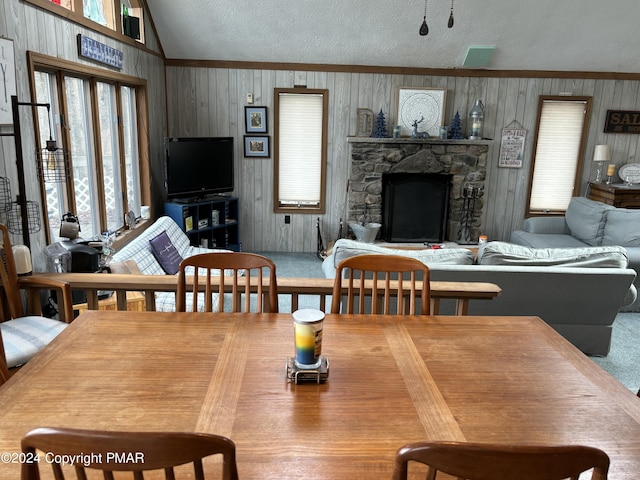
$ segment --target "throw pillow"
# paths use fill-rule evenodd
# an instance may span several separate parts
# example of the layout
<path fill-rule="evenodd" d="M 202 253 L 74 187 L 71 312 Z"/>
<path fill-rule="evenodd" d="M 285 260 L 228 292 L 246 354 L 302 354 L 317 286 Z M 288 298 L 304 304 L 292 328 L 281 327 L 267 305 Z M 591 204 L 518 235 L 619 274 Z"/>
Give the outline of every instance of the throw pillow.
<path fill-rule="evenodd" d="M 573 197 L 570 202 L 565 215 L 565 220 L 570 231 L 573 236 L 592 246 L 601 245 L 604 233 L 607 211 L 613 209 L 614 207 L 582 197 Z"/>
<path fill-rule="evenodd" d="M 153 254 L 163 269 L 167 274 L 173 275 L 178 272 L 180 263 L 183 259 L 173 244 L 165 231 L 164 231 L 149 241 Z"/>
<path fill-rule="evenodd" d="M 607 212 L 607 220 L 604 229 L 603 245 L 614 245 L 640 247 L 640 210 L 616 209 Z"/>
<path fill-rule="evenodd" d="M 479 249 L 478 256 L 478 265 L 549 266 L 579 267 L 600 268 L 628 268 L 628 258 L 626 250 L 622 247 L 616 246 L 583 247 L 577 248 L 534 248 L 501 242 L 489 242 Z"/>
<path fill-rule="evenodd" d="M 142 274 L 135 261 L 130 259 L 119 262 L 111 263 L 109 266 L 111 270 L 111 273 L 120 274 Z"/>

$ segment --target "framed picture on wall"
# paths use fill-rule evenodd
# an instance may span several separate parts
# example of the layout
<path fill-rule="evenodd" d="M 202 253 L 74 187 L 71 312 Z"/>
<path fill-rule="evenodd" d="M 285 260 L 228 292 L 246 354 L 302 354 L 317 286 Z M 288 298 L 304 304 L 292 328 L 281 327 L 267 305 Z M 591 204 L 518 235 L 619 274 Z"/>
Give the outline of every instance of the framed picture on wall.
<path fill-rule="evenodd" d="M 14 48 L 13 41 L 6 38 L 0 38 L 0 92 L 3 92 L 0 95 L 0 125 L 8 125 L 13 124 L 12 96 L 16 95 L 16 80 L 15 71 Z"/>
<path fill-rule="evenodd" d="M 268 133 L 267 112 L 267 107 L 253 107 L 245 106 L 245 125 L 246 133 Z"/>
<path fill-rule="evenodd" d="M 446 88 L 424 87 L 399 87 L 398 92 L 397 124 L 401 126 L 400 136 L 411 136 L 413 129 L 417 127 L 417 132 L 427 132 L 430 136 L 438 138 L 439 134 L 439 128 L 443 125 L 443 121 L 446 93 Z"/>
<path fill-rule="evenodd" d="M 269 136 L 252 136 L 244 135 L 244 157 L 263 157 L 267 158 L 270 157 L 270 153 Z"/>

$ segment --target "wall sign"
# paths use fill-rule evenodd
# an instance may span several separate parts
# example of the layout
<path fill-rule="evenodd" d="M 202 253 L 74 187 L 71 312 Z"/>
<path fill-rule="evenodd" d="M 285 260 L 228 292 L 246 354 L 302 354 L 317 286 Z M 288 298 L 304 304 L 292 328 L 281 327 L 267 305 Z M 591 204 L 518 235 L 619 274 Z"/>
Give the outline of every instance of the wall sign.
<path fill-rule="evenodd" d="M 77 37 L 78 43 L 78 52 L 79 56 L 93 60 L 118 69 L 121 69 L 123 65 L 123 52 L 78 33 Z"/>
<path fill-rule="evenodd" d="M 502 129 L 501 144 L 498 167 L 521 168 L 523 164 L 524 152 L 527 130 L 522 127 L 516 119 L 506 127 Z"/>
<path fill-rule="evenodd" d="M 373 131 L 374 118 L 374 114 L 372 110 L 364 108 L 357 108 L 357 127 L 356 136 L 361 137 L 370 137 Z"/>
<path fill-rule="evenodd" d="M 604 129 L 604 133 L 631 133 L 640 134 L 640 111 L 630 111 L 624 110 L 620 111 L 616 110 L 607 110 L 607 112 Z"/>
<path fill-rule="evenodd" d="M 11 97 L 16 95 L 16 83 L 13 41 L 5 38 L 0 38 L 0 125 L 6 125 L 13 124 L 13 115 Z"/>

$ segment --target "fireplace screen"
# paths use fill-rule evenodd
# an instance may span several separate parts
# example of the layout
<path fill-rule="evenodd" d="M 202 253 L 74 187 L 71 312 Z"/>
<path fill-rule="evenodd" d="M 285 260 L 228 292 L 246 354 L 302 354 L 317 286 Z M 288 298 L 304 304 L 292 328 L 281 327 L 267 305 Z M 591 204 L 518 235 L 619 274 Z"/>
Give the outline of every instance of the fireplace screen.
<path fill-rule="evenodd" d="M 448 204 L 450 185 L 450 175 L 434 174 L 393 173 L 382 175 L 382 200 L 383 204 L 382 219 L 382 238 L 388 242 L 420 242 L 439 243 L 444 241 L 448 211 Z"/>

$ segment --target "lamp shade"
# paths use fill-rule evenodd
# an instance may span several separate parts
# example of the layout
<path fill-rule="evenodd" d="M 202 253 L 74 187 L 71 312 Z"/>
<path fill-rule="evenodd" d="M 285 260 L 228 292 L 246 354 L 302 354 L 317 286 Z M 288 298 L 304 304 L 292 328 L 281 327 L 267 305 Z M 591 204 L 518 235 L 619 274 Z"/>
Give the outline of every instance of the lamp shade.
<path fill-rule="evenodd" d="M 12 250 L 16 267 L 17 272 L 19 276 L 31 274 L 32 270 L 32 265 L 31 256 L 29 248 L 23 245 L 13 245 Z"/>
<path fill-rule="evenodd" d="M 596 145 L 594 150 L 594 154 L 593 161 L 596 162 L 608 162 L 611 157 L 610 153 L 610 149 L 608 145 Z"/>

